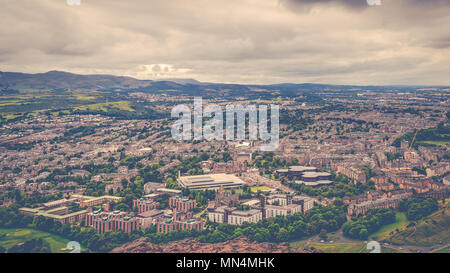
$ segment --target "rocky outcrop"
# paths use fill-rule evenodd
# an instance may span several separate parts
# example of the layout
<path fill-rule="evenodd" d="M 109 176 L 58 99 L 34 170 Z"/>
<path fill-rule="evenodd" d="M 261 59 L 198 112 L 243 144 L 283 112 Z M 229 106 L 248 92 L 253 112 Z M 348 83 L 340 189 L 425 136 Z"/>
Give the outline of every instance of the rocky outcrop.
<path fill-rule="evenodd" d="M 245 237 L 241 237 L 225 242 L 211 244 L 209 243 L 202 243 L 195 239 L 185 239 L 180 241 L 176 241 L 163 244 L 153 244 L 150 239 L 144 237 L 116 248 L 111 251 L 114 253 L 306 253 L 315 252 L 313 250 L 292 247 L 287 243 L 276 244 L 270 243 L 260 243 L 252 242 Z"/>

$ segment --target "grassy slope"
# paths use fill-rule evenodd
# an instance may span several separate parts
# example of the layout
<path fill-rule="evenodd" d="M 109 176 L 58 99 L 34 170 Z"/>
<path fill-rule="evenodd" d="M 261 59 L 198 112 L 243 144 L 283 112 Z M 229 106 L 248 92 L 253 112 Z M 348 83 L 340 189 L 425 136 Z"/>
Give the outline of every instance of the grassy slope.
<path fill-rule="evenodd" d="M 380 240 L 384 239 L 389 236 L 390 232 L 395 232 L 396 229 L 401 229 L 407 225 L 408 223 L 405 213 L 396 212 L 396 221 L 393 223 L 389 225 L 383 226 L 381 229 L 374 233 L 369 235 L 369 238 L 376 240 Z"/>
<path fill-rule="evenodd" d="M 450 239 L 450 208 L 447 207 L 434 213 L 426 218 L 418 222 L 415 233 L 414 234 L 415 227 L 404 228 L 397 233 L 390 236 L 386 240 L 392 243 L 402 245 L 432 246 Z"/>
<path fill-rule="evenodd" d="M 105 103 L 91 104 L 84 106 L 75 107 L 74 110 L 98 110 L 102 111 L 107 112 L 109 108 L 116 108 L 120 110 L 128 111 L 132 112 L 135 110 L 131 108 L 131 103 L 128 101 L 119 101 L 117 102 L 111 102 Z"/>
<path fill-rule="evenodd" d="M 13 246 L 31 239 L 38 238 L 42 238 L 50 247 L 52 253 L 68 253 L 69 251 L 62 250 L 67 244 L 70 240 L 59 236 L 53 235 L 49 233 L 39 231 L 32 229 L 20 228 L 16 229 L 14 228 L 12 229 L 0 229 L 0 246 L 7 248 L 7 249 Z"/>

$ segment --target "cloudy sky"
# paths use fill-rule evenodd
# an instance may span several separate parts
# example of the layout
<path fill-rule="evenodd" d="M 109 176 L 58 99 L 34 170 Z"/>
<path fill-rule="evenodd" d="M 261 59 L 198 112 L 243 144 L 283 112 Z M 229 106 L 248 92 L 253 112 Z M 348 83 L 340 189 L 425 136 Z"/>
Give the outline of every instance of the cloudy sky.
<path fill-rule="evenodd" d="M 133 76 L 141 79 L 192 78 L 202 81 L 236 83 L 259 83 L 304 82 L 350 84 L 415 84 L 450 85 L 450 0 L 381 0 L 380 6 L 371 6 L 367 4 L 376 0 L 162 0 L 81 0 L 81 6 L 68 5 L 71 0 L 0 0 L 0 70 L 35 73 L 57 70 L 86 74 L 102 73 Z"/>

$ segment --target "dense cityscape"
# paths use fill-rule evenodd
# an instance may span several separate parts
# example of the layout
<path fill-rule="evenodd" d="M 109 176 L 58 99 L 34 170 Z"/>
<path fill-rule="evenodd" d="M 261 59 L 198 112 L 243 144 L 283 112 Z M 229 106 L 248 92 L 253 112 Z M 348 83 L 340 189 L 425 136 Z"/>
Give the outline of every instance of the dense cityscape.
<path fill-rule="evenodd" d="M 415 245 L 409 236 L 420 220 L 439 210 L 448 218 L 447 203 L 450 165 L 449 152 L 449 89 L 415 88 L 368 90 L 363 87 L 350 91 L 346 87 L 314 86 L 323 90 L 311 92 L 304 87 L 285 88 L 281 86 L 259 87 L 245 87 L 252 95 L 246 98 L 228 94 L 216 95 L 229 86 L 223 85 L 217 90 L 204 92 L 204 104 L 227 105 L 276 104 L 280 105 L 280 144 L 275 152 L 260 151 L 261 141 L 246 140 L 234 141 L 175 141 L 170 132 L 174 119 L 168 114 L 172 106 L 182 102 L 192 108 L 193 97 L 186 94 L 173 96 L 137 88 L 133 91 L 114 93 L 71 94 L 81 105 L 70 107 L 64 104 L 8 117 L 3 115 L 1 133 L 1 175 L 0 198 L 2 207 L 0 225 L 7 228 L 1 235 L 7 240 L 12 228 L 31 228 L 79 241 L 86 251 L 121 251 L 121 246 L 149 238 L 152 243 L 164 243 L 191 238 L 210 244 L 245 238 L 255 243 L 276 243 L 289 242 L 301 251 L 321 251 L 320 246 L 330 241 L 381 239 L 389 250 L 426 251 L 447 246 L 448 229 L 444 230 L 441 240 L 405 249 L 399 245 Z M 19 100 L 20 107 L 47 107 L 44 96 L 27 95 Z M 402 226 L 380 236 L 375 234 L 384 226 L 399 222 L 399 218 L 406 217 Z M 6 102 L 19 95 L 4 88 L 3 108 L 12 107 Z M 140 116 L 139 108 L 152 112 L 151 118 Z M 50 72 L 45 75 L 70 75 L 62 72 Z M 113 101 L 99 102 L 105 96 Z M 12 76 L 4 72 L 5 81 Z M 21 246 L 14 246 L 7 251 L 13 251 Z"/>

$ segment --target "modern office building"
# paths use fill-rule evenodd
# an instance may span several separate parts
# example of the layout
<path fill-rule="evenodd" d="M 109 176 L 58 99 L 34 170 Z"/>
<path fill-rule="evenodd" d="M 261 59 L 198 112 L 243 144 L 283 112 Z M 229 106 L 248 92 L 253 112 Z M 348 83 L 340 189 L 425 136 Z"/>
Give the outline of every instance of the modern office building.
<path fill-rule="evenodd" d="M 326 172 L 306 171 L 308 172 L 304 172 L 300 175 L 299 180 L 296 180 L 295 183 L 300 184 L 302 184 L 315 187 L 316 186 L 326 185 L 334 183 L 331 180 L 331 174 Z"/>
<path fill-rule="evenodd" d="M 309 172 L 318 170 L 317 169 L 316 167 L 308 166 L 291 166 L 287 169 L 281 169 L 277 170 L 277 173 L 287 175 L 292 177 L 295 176 L 300 176 L 305 172 Z"/>
<path fill-rule="evenodd" d="M 265 208 L 265 217 L 268 218 L 279 216 L 286 216 L 291 215 L 302 212 L 302 205 L 300 204 L 290 204 L 288 205 L 283 206 L 273 205 L 266 205 Z"/>
<path fill-rule="evenodd" d="M 241 179 L 234 175 L 228 174 L 210 174 L 206 175 L 184 176 L 180 176 L 177 181 L 180 186 L 186 188 L 197 190 L 219 190 L 221 186 L 225 189 L 234 189 L 242 187 L 245 183 Z"/>
<path fill-rule="evenodd" d="M 227 223 L 233 225 L 241 225 L 245 222 L 252 223 L 256 223 L 262 219 L 262 214 L 261 210 L 256 209 L 242 210 L 237 210 L 236 208 L 232 208 L 225 206 L 220 206 L 222 207 L 208 209 L 208 218 L 210 222 L 217 223 Z"/>
<path fill-rule="evenodd" d="M 86 210 L 83 210 L 71 213 L 67 212 L 69 211 L 68 207 L 61 207 L 48 210 L 44 210 L 41 208 L 20 208 L 19 210 L 22 214 L 34 217 L 41 216 L 59 222 L 64 225 L 65 224 L 76 222 L 82 220 L 87 212 Z"/>

